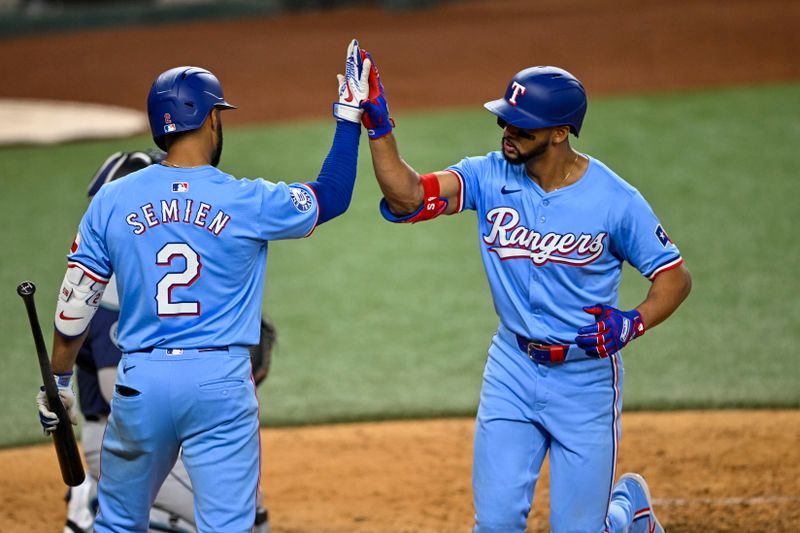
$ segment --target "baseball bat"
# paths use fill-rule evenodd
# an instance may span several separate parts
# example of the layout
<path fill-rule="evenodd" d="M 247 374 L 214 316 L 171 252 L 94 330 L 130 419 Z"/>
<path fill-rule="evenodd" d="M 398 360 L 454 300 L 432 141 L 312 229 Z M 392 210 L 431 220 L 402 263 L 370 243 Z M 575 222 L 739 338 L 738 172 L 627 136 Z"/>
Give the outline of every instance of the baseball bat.
<path fill-rule="evenodd" d="M 34 295 L 36 288 L 31 281 L 23 281 L 17 288 L 17 292 L 22 298 L 26 308 L 33 335 L 46 396 L 51 410 L 58 416 L 59 422 L 56 428 L 52 433 L 54 443 L 63 480 L 68 486 L 78 486 L 85 480 L 85 474 L 80 454 L 68 414 L 60 398 L 35 307 Z"/>

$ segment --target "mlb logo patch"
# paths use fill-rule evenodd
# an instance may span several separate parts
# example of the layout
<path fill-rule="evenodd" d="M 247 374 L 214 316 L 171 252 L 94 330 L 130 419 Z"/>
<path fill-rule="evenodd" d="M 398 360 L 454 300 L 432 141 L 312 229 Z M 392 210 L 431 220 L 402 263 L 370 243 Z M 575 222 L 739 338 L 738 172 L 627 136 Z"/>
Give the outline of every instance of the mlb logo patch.
<path fill-rule="evenodd" d="M 172 188 L 172 192 L 179 193 L 183 193 L 188 191 L 189 186 L 188 182 L 173 182 L 171 188 Z"/>
<path fill-rule="evenodd" d="M 164 127 L 164 134 L 172 132 L 176 130 L 176 126 L 173 122 L 172 124 L 166 124 Z"/>
<path fill-rule="evenodd" d="M 662 246 L 666 247 L 673 242 L 671 240 L 661 225 L 660 224 L 655 228 L 655 233 L 659 241 L 661 242 Z"/>

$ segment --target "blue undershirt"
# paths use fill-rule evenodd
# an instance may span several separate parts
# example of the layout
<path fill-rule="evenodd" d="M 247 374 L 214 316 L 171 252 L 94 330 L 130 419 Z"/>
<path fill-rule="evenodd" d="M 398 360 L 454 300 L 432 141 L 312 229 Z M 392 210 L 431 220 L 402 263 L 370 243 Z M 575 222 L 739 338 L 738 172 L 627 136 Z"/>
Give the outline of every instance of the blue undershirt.
<path fill-rule="evenodd" d="M 336 130 L 332 146 L 324 162 L 316 181 L 307 184 L 315 190 L 319 204 L 319 217 L 317 226 L 344 213 L 349 206 L 352 196 L 356 176 L 358 149 L 361 130 L 360 124 L 353 123 L 346 121 L 337 121 Z"/>

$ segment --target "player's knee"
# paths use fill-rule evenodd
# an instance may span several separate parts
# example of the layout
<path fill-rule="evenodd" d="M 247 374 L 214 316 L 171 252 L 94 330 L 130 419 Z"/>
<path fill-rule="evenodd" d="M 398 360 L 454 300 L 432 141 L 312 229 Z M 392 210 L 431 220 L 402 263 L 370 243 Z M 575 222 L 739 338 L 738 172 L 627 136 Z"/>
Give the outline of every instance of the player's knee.
<path fill-rule="evenodd" d="M 473 533 L 524 533 L 526 529 L 526 520 L 518 521 L 520 520 L 507 521 L 491 522 L 477 518 L 473 529 Z"/>
<path fill-rule="evenodd" d="M 192 533 L 196 531 L 194 525 L 177 514 L 154 507 L 150 511 L 149 519 L 150 521 L 150 530 L 172 533 Z"/>
<path fill-rule="evenodd" d="M 565 512 L 558 513 L 551 510 L 550 519 L 551 533 L 600 533 L 606 531 L 605 517 L 598 514 L 586 515 L 577 511 L 573 513 Z"/>
<path fill-rule="evenodd" d="M 512 533 L 516 532 L 523 533 L 526 528 L 528 512 L 530 508 L 530 504 L 526 505 L 518 501 L 513 503 L 510 498 L 503 501 L 498 498 L 492 498 L 492 501 L 487 501 L 483 503 L 476 502 L 475 527 L 474 525 L 473 533 Z"/>

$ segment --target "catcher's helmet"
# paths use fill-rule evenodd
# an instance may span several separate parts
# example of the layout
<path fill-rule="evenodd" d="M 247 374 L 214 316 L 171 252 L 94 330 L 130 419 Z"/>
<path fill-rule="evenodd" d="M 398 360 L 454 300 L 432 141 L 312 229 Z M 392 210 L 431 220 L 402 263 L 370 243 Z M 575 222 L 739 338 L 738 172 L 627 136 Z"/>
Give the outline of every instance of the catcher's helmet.
<path fill-rule="evenodd" d="M 184 66 L 170 69 L 160 74 L 151 87 L 148 97 L 148 113 L 151 130 L 156 145 L 163 150 L 167 149 L 164 138 L 168 134 L 194 130 L 202 126 L 210 111 L 215 107 L 230 109 L 236 108 L 225 100 L 220 82 L 212 73 L 200 67 Z"/>
<path fill-rule="evenodd" d="M 485 103 L 484 107 L 507 123 L 519 128 L 530 129 L 567 125 L 575 136 L 579 134 L 587 106 L 585 90 L 580 81 L 567 71 L 556 67 L 540 66 L 525 69 L 516 74 L 509 83 L 504 98 Z"/>
<path fill-rule="evenodd" d="M 159 163 L 165 159 L 166 154 L 159 150 L 153 149 L 148 151 L 117 152 L 108 157 L 104 163 L 97 170 L 92 178 L 88 187 L 88 195 L 90 199 L 96 194 L 103 185 L 110 182 L 155 163 Z"/>

